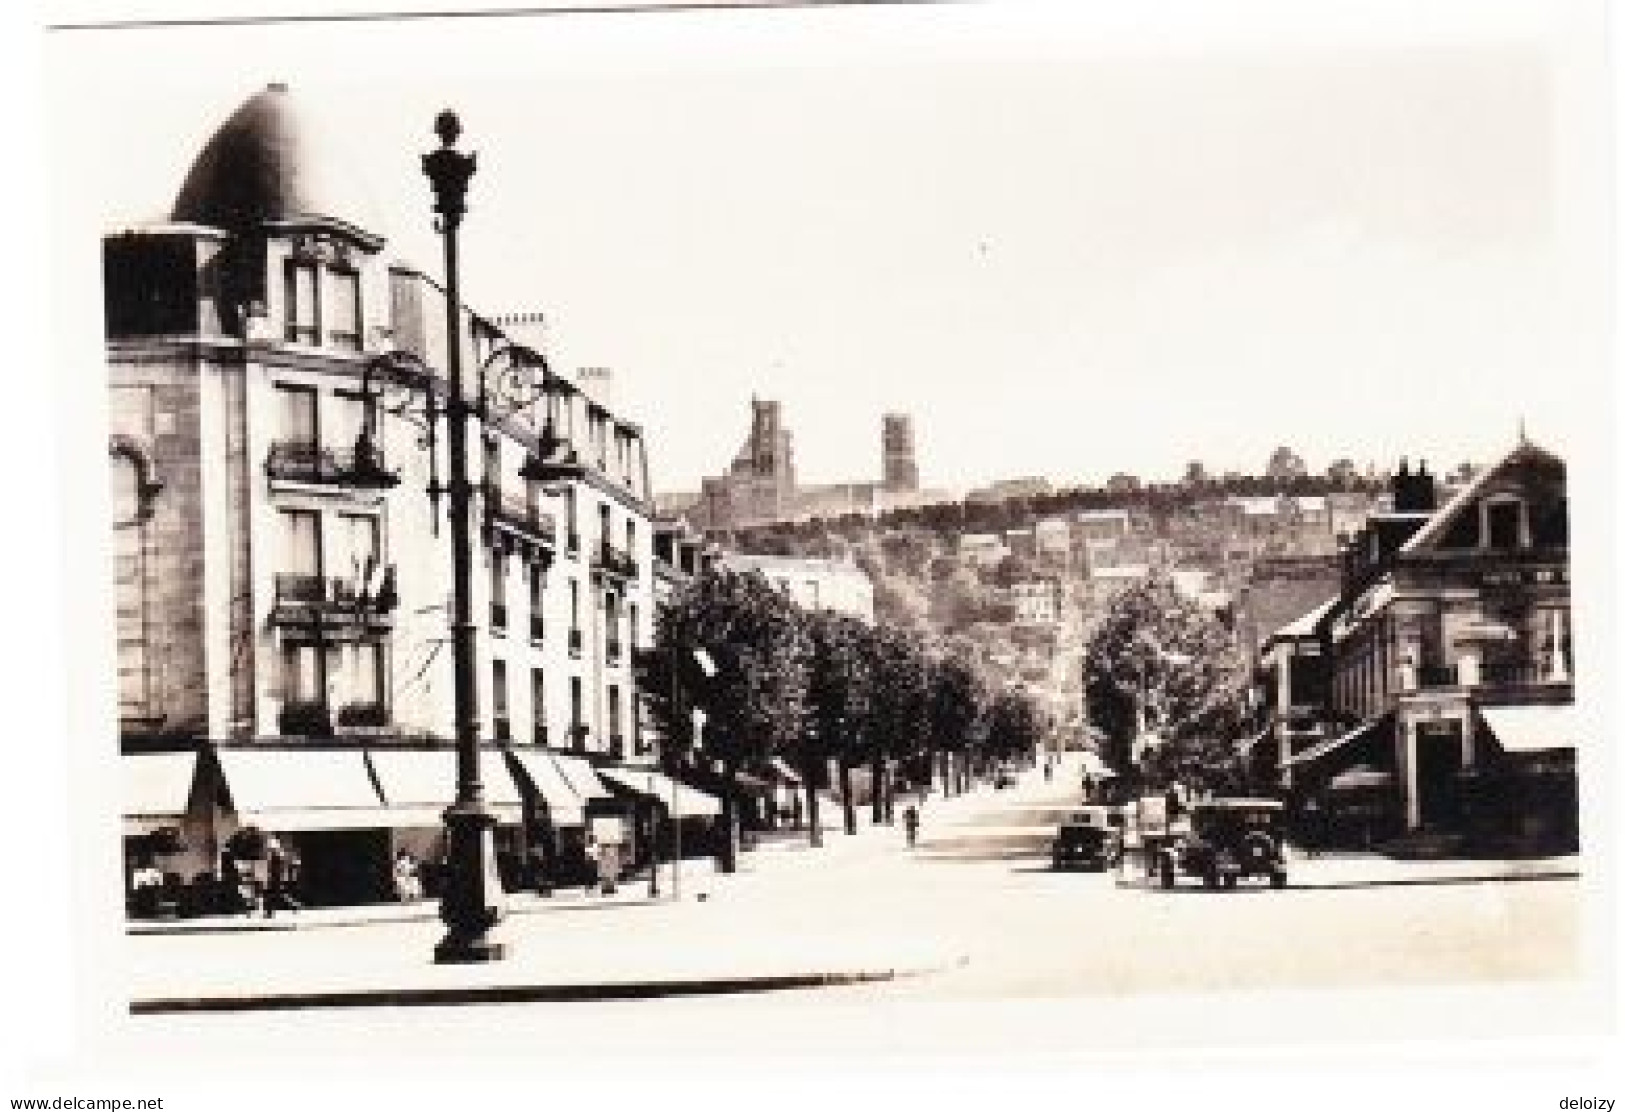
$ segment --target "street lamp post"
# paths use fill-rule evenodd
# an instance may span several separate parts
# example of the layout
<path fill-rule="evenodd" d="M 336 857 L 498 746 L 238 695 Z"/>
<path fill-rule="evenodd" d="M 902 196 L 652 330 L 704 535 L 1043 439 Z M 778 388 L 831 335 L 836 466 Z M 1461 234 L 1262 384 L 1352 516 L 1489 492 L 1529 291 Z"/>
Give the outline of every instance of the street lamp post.
<path fill-rule="evenodd" d="M 457 780 L 455 801 L 444 814 L 448 845 L 448 873 L 439 913 L 448 930 L 433 952 L 436 963 L 467 963 L 500 960 L 506 948 L 489 934 L 503 916 L 505 900 L 497 869 L 493 829 L 497 819 L 485 805 L 479 762 L 474 626 L 471 615 L 471 547 L 469 523 L 471 498 L 466 443 L 470 407 L 463 391 L 457 232 L 464 214 L 467 183 L 475 171 L 475 156 L 453 148 L 462 130 L 456 115 L 448 110 L 436 117 L 435 130 L 442 147 L 422 157 L 423 170 L 431 182 L 444 250 L 448 395 L 445 403 L 450 477 L 447 484 L 453 582 L 451 619 Z"/>

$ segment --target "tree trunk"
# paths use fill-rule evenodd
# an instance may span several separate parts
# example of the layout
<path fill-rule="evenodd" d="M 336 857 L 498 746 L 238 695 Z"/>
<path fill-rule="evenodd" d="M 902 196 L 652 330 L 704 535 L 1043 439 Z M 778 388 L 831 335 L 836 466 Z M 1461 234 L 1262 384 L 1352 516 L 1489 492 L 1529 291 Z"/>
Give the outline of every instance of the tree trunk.
<path fill-rule="evenodd" d="M 823 846 L 818 794 L 818 786 L 823 777 L 818 774 L 814 762 L 807 760 L 799 770 L 803 780 L 809 836 L 809 846 L 816 848 Z"/>
<path fill-rule="evenodd" d="M 855 835 L 857 831 L 856 811 L 853 796 L 851 777 L 852 765 L 843 758 L 839 767 L 839 773 L 845 834 Z"/>
<path fill-rule="evenodd" d="M 893 825 L 895 821 L 895 795 L 898 773 L 893 769 L 886 778 L 884 794 L 884 822 L 888 825 Z"/>
<path fill-rule="evenodd" d="M 878 753 L 871 758 L 871 824 L 880 825 L 884 820 L 886 780 L 886 762 L 884 756 Z"/>
<path fill-rule="evenodd" d="M 738 841 L 738 787 L 735 768 L 730 767 L 727 773 L 728 791 L 724 793 L 721 820 L 722 824 L 717 849 L 717 868 L 720 873 L 734 873 L 737 869 Z"/>

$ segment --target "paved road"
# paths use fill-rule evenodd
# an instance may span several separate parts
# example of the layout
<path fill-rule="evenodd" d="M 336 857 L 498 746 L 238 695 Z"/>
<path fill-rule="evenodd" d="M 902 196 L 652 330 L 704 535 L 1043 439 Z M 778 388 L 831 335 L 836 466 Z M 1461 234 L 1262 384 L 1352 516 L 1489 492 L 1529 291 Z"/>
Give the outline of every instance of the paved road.
<path fill-rule="evenodd" d="M 994 794 L 964 814 L 938 821 L 929 805 L 920 848 L 856 856 L 839 867 L 764 875 L 757 898 L 739 908 L 752 931 L 770 933 L 815 914 L 835 930 L 920 933 L 970 957 L 957 971 L 853 992 L 946 1000 L 1134 992 L 1436 984 L 1564 977 L 1578 970 L 1579 886 L 1571 879 L 1436 884 L 1360 883 L 1330 860 L 1295 862 L 1292 887 L 1278 892 L 1263 886 L 1208 893 L 1198 885 L 1164 893 L 1113 873 L 1054 872 L 1047 861 L 1048 840 L 1057 818 L 1077 800 L 1070 775 L 1047 784 L 1034 774 L 1013 790 Z"/>

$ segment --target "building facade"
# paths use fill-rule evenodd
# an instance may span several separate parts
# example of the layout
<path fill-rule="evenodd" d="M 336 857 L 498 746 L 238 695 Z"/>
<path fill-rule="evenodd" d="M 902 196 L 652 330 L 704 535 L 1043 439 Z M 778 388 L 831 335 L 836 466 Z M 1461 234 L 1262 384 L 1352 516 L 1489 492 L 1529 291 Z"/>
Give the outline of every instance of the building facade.
<path fill-rule="evenodd" d="M 1439 506 L 1433 476 L 1402 468 L 1394 478 L 1393 510 L 1375 514 L 1343 553 L 1342 580 L 1335 599 L 1303 620 L 1323 662 L 1313 688 L 1321 697 L 1325 739 L 1281 754 L 1284 778 L 1298 797 L 1329 813 L 1358 800 L 1383 832 L 1457 842 L 1563 850 L 1577 846 L 1575 673 L 1569 579 L 1566 473 L 1562 459 L 1525 441 Z"/>
<path fill-rule="evenodd" d="M 430 277 L 388 258 L 385 239 L 333 181 L 340 180 L 284 86 L 269 86 L 231 116 L 196 159 L 167 224 L 126 230 L 105 238 L 104 269 L 115 543 L 120 731 L 127 762 L 141 755 L 195 753 L 217 778 L 235 768 L 251 780 L 221 784 L 237 820 L 281 831 L 333 898 L 377 896 L 379 868 L 407 817 L 381 795 L 375 812 L 324 813 L 320 797 L 329 766 L 354 770 L 381 750 L 416 750 L 445 775 L 438 805 L 452 798 L 453 683 L 449 633 L 451 561 L 445 499 L 424 496 L 448 478 L 444 418 L 428 451 L 423 416 L 397 412 L 405 397 L 381 389 L 379 356 L 414 357 L 445 396 L 445 291 Z M 654 609 L 650 486 L 642 431 L 538 364 L 545 391 L 469 424 L 479 736 L 492 753 L 481 765 L 492 798 L 506 797 L 507 749 L 547 749 L 602 765 L 652 760 L 634 694 L 631 654 L 650 639 Z M 465 307 L 458 326 L 469 401 L 475 401 L 482 364 L 536 358 Z M 536 813 L 512 811 L 498 833 L 506 856 L 521 859 L 548 799 L 527 797 Z M 224 829 L 211 828 L 193 848 L 196 869 L 214 868 Z M 274 780 L 281 802 L 254 817 L 253 797 Z M 522 477 L 529 460 L 553 465 L 547 481 Z"/>

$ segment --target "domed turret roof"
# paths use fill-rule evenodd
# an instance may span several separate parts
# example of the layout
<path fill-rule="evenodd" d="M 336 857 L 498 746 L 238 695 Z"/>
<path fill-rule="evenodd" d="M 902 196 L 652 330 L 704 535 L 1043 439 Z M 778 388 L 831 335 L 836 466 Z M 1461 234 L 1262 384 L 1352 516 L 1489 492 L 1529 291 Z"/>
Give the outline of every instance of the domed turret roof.
<path fill-rule="evenodd" d="M 272 84 L 245 102 L 218 130 L 197 157 L 177 197 L 172 214 L 174 221 L 215 226 L 239 232 L 270 221 L 337 220 L 377 237 L 384 233 L 365 191 L 343 168 L 337 144 L 326 139 L 316 121 L 300 111 L 284 84 Z"/>

